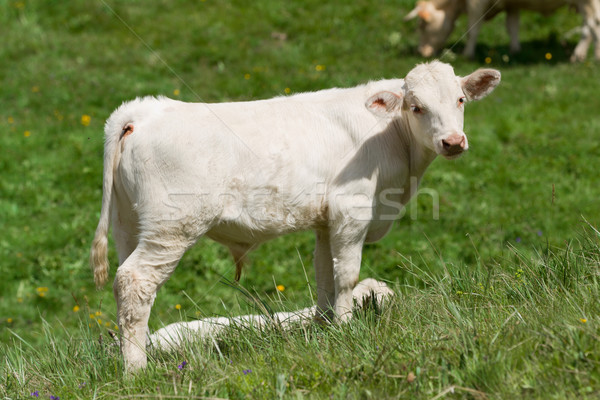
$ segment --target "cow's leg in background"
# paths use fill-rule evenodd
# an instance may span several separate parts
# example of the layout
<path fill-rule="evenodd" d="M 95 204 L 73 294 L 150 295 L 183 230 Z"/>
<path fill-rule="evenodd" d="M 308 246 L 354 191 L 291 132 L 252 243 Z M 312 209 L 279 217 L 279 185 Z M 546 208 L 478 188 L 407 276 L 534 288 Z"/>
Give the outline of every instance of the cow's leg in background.
<path fill-rule="evenodd" d="M 600 15 L 599 15 L 595 25 L 592 29 L 592 33 L 594 41 L 595 41 L 594 46 L 594 56 L 595 60 L 600 60 Z"/>
<path fill-rule="evenodd" d="M 600 60 L 600 0 L 592 0 L 584 15 L 586 25 L 589 24 L 591 36 L 594 42 L 594 56 L 596 60 Z M 587 47 L 586 50 L 587 53 Z"/>
<path fill-rule="evenodd" d="M 316 233 L 316 241 L 314 255 L 314 264 L 316 280 L 317 300 L 317 305 L 316 318 L 330 321 L 333 320 L 333 314 L 335 302 L 335 291 L 333 265 L 333 261 L 329 236 L 329 232 L 318 230 Z"/>
<path fill-rule="evenodd" d="M 595 45 L 594 48 L 594 56 L 596 60 L 600 60 L 600 15 L 597 21 L 594 32 Z"/>
<path fill-rule="evenodd" d="M 593 6 L 591 12 L 593 13 L 593 17 L 592 21 L 594 22 L 592 29 L 593 37 L 595 41 L 594 51 L 594 55 L 596 60 L 600 60 L 600 0 L 594 0 L 592 4 Z"/>
<path fill-rule="evenodd" d="M 121 347 L 127 372 L 132 371 L 145 367 L 147 363 L 146 346 L 148 331 L 148 320 L 153 302 L 159 289 L 170 277 L 187 247 L 182 245 L 164 245 L 159 238 L 154 240 L 142 239 L 134 251 L 117 270 L 113 287 L 114 294 L 117 305 L 117 313 L 119 328 L 121 336 Z"/>
<path fill-rule="evenodd" d="M 597 59 L 600 57 L 600 46 L 598 41 L 600 33 L 600 24 L 599 26 L 600 11 L 594 1 L 584 2 L 578 3 L 578 12 L 581 14 L 583 21 L 580 40 L 575 48 L 571 58 L 571 62 L 583 61 L 586 59 L 588 50 L 592 41 L 595 41 L 595 55 Z"/>
<path fill-rule="evenodd" d="M 506 28 L 510 38 L 510 42 L 509 49 L 511 54 L 515 54 L 521 51 L 521 47 L 519 39 L 519 9 L 507 9 L 506 22 Z"/>
<path fill-rule="evenodd" d="M 475 57 L 475 53 L 478 35 L 483 23 L 483 19 L 481 14 L 477 12 L 469 10 L 468 15 L 468 23 L 467 42 L 464 49 L 463 54 L 466 58 L 472 59 Z"/>
<path fill-rule="evenodd" d="M 584 61 L 587 56 L 587 52 L 592 41 L 592 31 L 588 25 L 583 25 L 581 31 L 581 36 L 580 40 L 575 48 L 573 53 L 571 57 L 572 62 Z"/>

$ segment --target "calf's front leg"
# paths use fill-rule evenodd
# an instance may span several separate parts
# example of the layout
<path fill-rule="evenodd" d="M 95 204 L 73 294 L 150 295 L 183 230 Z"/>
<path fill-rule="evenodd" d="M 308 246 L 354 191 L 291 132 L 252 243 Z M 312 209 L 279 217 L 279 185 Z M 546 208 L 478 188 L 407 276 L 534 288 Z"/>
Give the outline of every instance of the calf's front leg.
<path fill-rule="evenodd" d="M 333 275 L 335 290 L 335 317 L 340 321 L 344 322 L 352 317 L 353 303 L 352 291 L 358 282 L 362 256 L 362 251 L 365 235 L 364 233 L 350 235 L 340 234 L 331 235 L 331 250 L 333 259 Z"/>
<path fill-rule="evenodd" d="M 316 232 L 316 241 L 314 255 L 314 264 L 316 281 L 317 301 L 317 308 L 315 317 L 319 320 L 332 321 L 334 316 L 335 295 L 335 291 L 333 267 L 333 262 L 330 243 L 329 232 L 325 230 L 320 230 Z"/>

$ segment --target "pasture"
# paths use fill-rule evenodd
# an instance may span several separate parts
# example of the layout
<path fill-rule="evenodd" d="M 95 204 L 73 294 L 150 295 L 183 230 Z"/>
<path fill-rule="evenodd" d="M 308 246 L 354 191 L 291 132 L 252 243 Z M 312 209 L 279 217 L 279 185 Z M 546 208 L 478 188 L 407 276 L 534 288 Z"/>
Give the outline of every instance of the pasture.
<path fill-rule="evenodd" d="M 463 49 L 465 18 L 461 18 L 442 61 L 451 62 L 459 75 L 487 65 L 502 71 L 502 83 L 487 99 L 466 106 L 465 128 L 471 149 L 457 161 L 436 160 L 425 174 L 420 193 L 383 241 L 365 246 L 361 276 L 387 281 L 397 296 L 387 307 L 362 310 L 350 324 L 299 328 L 289 332 L 237 330 L 209 344 L 191 343 L 176 353 L 151 352 L 149 369 L 133 377 L 123 377 L 123 364 L 108 332 L 115 329 L 115 305 L 110 285 L 96 292 L 88 265 L 89 248 L 101 209 L 103 122 L 121 102 L 143 95 L 162 95 L 186 101 L 220 102 L 250 100 L 334 87 L 352 86 L 373 79 L 404 76 L 418 62 L 416 24 L 401 21 L 414 2 L 402 0 L 375 3 L 367 0 L 343 1 L 110 1 L 78 0 L 63 2 L 35 1 L 0 1 L 0 150 L 0 397 L 5 398 L 163 398 L 464 398 L 487 399 L 528 398 L 597 398 L 600 394 L 600 330 L 599 307 L 600 224 L 598 171 L 600 148 L 600 70 L 594 61 L 571 65 L 568 60 L 577 39 L 578 16 L 566 9 L 548 18 L 526 12 L 521 16 L 523 54 L 509 55 L 503 15 L 484 25 L 473 62 L 456 55 Z M 238 288 L 231 284 L 235 268 L 226 248 L 204 239 L 185 256 L 171 279 L 159 292 L 150 321 L 152 331 L 174 321 L 272 311 L 290 311 L 314 304 L 313 233 L 306 232 L 268 242 L 251 254 Z M 110 283 L 117 267 L 116 252 L 110 247 Z"/>

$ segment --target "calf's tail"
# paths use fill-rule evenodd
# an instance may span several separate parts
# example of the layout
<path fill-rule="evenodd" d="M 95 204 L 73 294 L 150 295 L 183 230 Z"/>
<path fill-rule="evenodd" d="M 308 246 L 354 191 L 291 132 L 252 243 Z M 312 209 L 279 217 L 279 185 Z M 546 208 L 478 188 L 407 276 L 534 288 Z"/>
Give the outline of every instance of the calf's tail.
<path fill-rule="evenodd" d="M 133 132 L 133 124 L 126 119 L 125 104 L 113 113 L 106 123 L 105 128 L 104 162 L 103 173 L 103 191 L 101 211 L 99 221 L 92 244 L 90 255 L 90 265 L 94 275 L 96 287 L 100 289 L 105 285 L 108 279 L 108 273 L 109 267 L 107 254 L 108 252 L 108 234 L 110 223 L 110 211 L 113 198 L 113 191 L 114 173 L 120 157 L 120 141 L 127 135 Z"/>

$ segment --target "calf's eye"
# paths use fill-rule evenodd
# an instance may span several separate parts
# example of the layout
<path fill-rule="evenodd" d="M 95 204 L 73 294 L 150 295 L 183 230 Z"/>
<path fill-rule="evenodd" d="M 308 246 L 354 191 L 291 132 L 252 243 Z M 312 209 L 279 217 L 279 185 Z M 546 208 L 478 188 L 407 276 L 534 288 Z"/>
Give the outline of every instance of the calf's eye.
<path fill-rule="evenodd" d="M 465 97 L 461 97 L 461 99 L 460 97 L 458 101 L 459 105 L 465 104 L 464 103 L 466 102 L 466 98 Z"/>
<path fill-rule="evenodd" d="M 421 108 L 415 105 L 411 105 L 411 110 L 415 113 L 420 113 L 422 112 Z"/>

